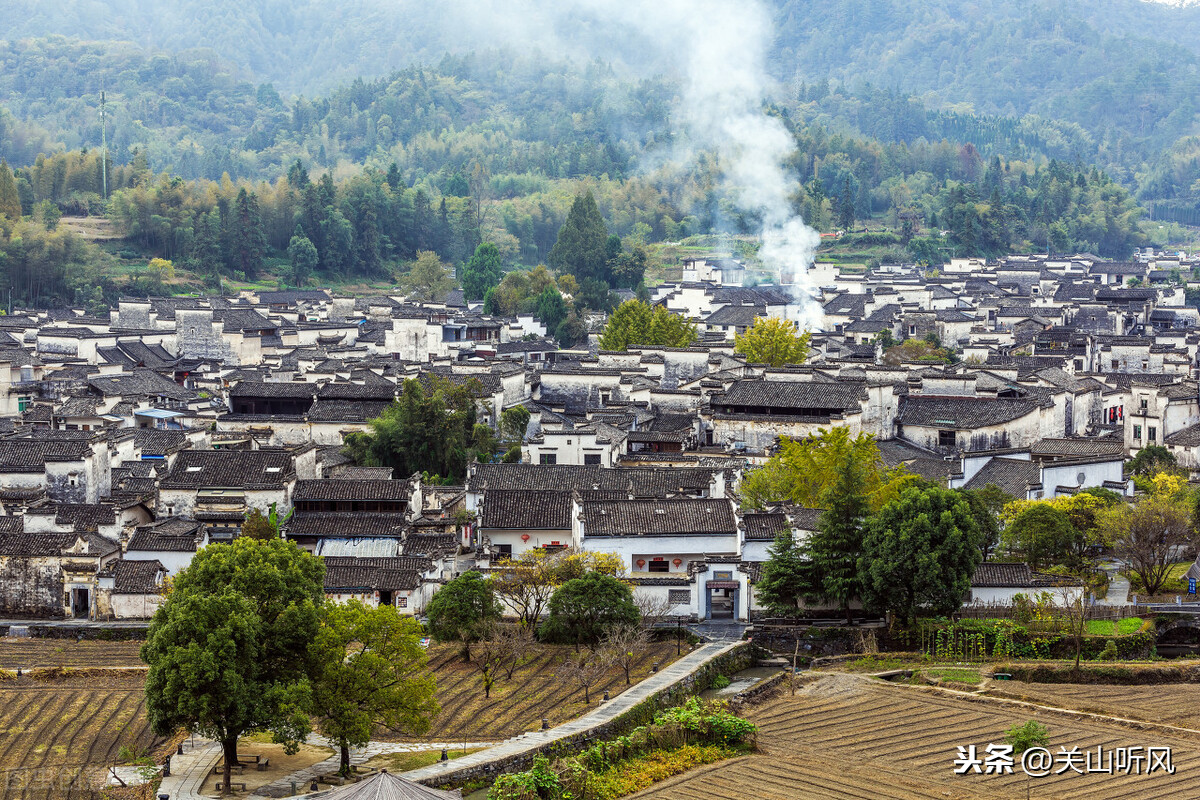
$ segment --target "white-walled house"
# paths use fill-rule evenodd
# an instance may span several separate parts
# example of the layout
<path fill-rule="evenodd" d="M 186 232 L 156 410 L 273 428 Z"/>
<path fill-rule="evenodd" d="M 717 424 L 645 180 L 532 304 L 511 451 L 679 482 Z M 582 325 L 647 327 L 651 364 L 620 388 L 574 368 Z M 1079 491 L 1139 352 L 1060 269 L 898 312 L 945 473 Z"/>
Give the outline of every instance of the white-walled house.
<path fill-rule="evenodd" d="M 1027 563 L 1010 563 L 984 562 L 978 566 L 971 580 L 971 588 L 964 599 L 964 605 L 1011 605 L 1016 594 L 1023 594 L 1031 599 L 1043 592 L 1050 593 L 1056 605 L 1070 605 L 1078 601 L 1085 588 L 1083 583 L 1070 577 L 1033 572 Z"/>

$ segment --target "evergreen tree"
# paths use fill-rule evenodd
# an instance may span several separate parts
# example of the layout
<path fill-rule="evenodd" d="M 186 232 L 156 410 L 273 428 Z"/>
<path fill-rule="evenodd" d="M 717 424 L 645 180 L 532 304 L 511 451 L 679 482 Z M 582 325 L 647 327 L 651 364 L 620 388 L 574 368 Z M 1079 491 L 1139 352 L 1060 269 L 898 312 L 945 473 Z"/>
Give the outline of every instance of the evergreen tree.
<path fill-rule="evenodd" d="M 607 268 L 608 254 L 608 230 L 596 204 L 593 193 L 589 190 L 586 194 L 576 196 L 566 220 L 559 231 L 557 239 L 549 255 L 549 264 L 559 272 L 572 274 L 580 281 L 589 278 L 606 282 L 609 277 Z"/>
<path fill-rule="evenodd" d="M 776 612 L 791 615 L 795 614 L 799 600 L 812 591 L 811 564 L 790 530 L 779 534 L 768 550 L 768 559 L 763 565 L 760 580 L 755 586 L 755 594 L 759 603 Z"/>
<path fill-rule="evenodd" d="M 473 255 L 463 268 L 461 279 L 465 299 L 469 302 L 483 300 L 486 292 L 499 284 L 503 274 L 503 266 L 498 248 L 490 242 L 484 242 L 477 247 Z"/>
<path fill-rule="evenodd" d="M 553 287 L 547 287 L 537 297 L 536 314 L 546 328 L 548 332 L 554 332 L 567 316 L 567 305 L 561 294 Z"/>
<path fill-rule="evenodd" d="M 0 160 L 0 215 L 8 217 L 13 220 L 19 220 L 22 215 L 22 206 L 14 175 L 6 160 Z"/>
<path fill-rule="evenodd" d="M 233 221 L 232 252 L 236 268 L 243 272 L 248 281 L 256 278 L 266 252 L 267 246 L 257 196 L 243 187 L 237 196 Z"/>
<path fill-rule="evenodd" d="M 869 499 L 864 490 L 869 479 L 863 461 L 850 452 L 840 453 L 838 475 L 823 496 L 824 510 L 819 519 L 818 530 L 810 540 L 809 547 L 814 573 L 813 596 L 835 602 L 846 613 L 847 622 L 852 623 L 850 601 L 859 595 L 860 587 L 857 561 L 862 550 L 864 526 L 870 510 Z"/>
<path fill-rule="evenodd" d="M 288 257 L 292 267 L 292 283 L 298 287 L 303 287 L 308 278 L 318 266 L 319 258 L 315 247 L 309 239 L 304 236 L 302 229 L 298 226 L 295 233 L 291 238 L 287 249 Z"/>

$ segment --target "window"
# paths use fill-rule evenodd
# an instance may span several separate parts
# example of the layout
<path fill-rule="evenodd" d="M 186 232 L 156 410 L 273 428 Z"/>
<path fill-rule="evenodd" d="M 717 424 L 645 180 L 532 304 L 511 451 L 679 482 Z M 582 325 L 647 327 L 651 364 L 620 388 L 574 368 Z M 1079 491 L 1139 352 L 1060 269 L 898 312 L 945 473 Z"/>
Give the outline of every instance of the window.
<path fill-rule="evenodd" d="M 600 454 L 586 453 L 584 456 L 584 465 L 600 465 L 602 461 Z"/>
<path fill-rule="evenodd" d="M 1074 369 L 1077 371 L 1082 371 L 1084 368 L 1082 359 L 1074 359 Z"/>
<path fill-rule="evenodd" d="M 556 465 L 556 453 L 541 453 L 539 456 L 539 465 Z"/>
<path fill-rule="evenodd" d="M 1111 362 L 1111 367 L 1114 371 L 1119 369 L 1120 363 L 1118 359 L 1113 359 Z"/>
<path fill-rule="evenodd" d="M 1152 442 L 1156 441 L 1156 426 L 1148 426 L 1148 441 Z"/>
<path fill-rule="evenodd" d="M 407 608 L 408 602 L 408 598 L 403 596 L 395 598 L 395 603 L 396 607 L 401 608 Z"/>
<path fill-rule="evenodd" d="M 1148 409 L 1148 399 L 1144 397 L 1140 399 L 1140 405 L 1141 409 Z"/>
<path fill-rule="evenodd" d="M 1142 430 L 1140 425 L 1133 425 L 1133 438 L 1140 441 L 1142 437 Z"/>
<path fill-rule="evenodd" d="M 908 330 L 910 336 L 915 336 L 917 332 L 917 328 L 916 325 L 909 325 Z"/>
<path fill-rule="evenodd" d="M 24 412 L 28 409 L 31 404 L 31 398 L 27 396 L 19 396 L 18 399 L 18 407 L 20 412 Z"/>
<path fill-rule="evenodd" d="M 511 559 L 512 555 L 512 544 L 501 544 L 495 546 L 498 560 Z"/>
<path fill-rule="evenodd" d="M 938 435 L 938 445 L 941 447 L 956 447 L 956 431 L 952 430 L 939 430 Z"/>
<path fill-rule="evenodd" d="M 672 589 L 668 591 L 668 602 L 673 605 L 684 604 L 690 604 L 691 600 L 691 595 L 690 590 L 684 589 Z"/>
<path fill-rule="evenodd" d="M 73 487 L 77 485 L 77 476 L 73 475 L 69 475 L 69 485 Z"/>
<path fill-rule="evenodd" d="M 670 571 L 668 562 L 664 560 L 654 560 L 649 562 L 647 568 L 649 572 L 656 573 L 665 573 Z"/>
<path fill-rule="evenodd" d="M 174 516 L 175 511 L 175 507 L 169 504 L 165 506 L 166 516 Z"/>

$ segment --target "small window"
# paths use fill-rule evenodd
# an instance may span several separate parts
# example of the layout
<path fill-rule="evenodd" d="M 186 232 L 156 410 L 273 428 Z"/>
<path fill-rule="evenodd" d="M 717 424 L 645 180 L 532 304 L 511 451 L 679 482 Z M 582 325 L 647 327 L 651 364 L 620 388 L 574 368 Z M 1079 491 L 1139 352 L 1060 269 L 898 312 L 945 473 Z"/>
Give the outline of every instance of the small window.
<path fill-rule="evenodd" d="M 668 602 L 673 605 L 688 604 L 691 602 L 691 595 L 690 590 L 684 589 L 672 589 L 668 591 Z"/>
<path fill-rule="evenodd" d="M 1156 426 L 1148 426 L 1148 441 L 1152 442 L 1156 441 Z"/>
<path fill-rule="evenodd" d="M 265 470 L 266 473 L 281 473 L 281 467 L 266 467 Z"/>
<path fill-rule="evenodd" d="M 1142 429 L 1140 425 L 1133 425 L 1133 438 L 1140 441 L 1142 437 Z"/>
<path fill-rule="evenodd" d="M 1082 371 L 1084 368 L 1082 359 L 1074 359 L 1074 369 L 1077 371 Z"/>
<path fill-rule="evenodd" d="M 584 455 L 584 465 L 600 465 L 602 462 L 601 455 L 588 453 Z"/>
<path fill-rule="evenodd" d="M 647 568 L 649 572 L 656 573 L 665 573 L 670 571 L 670 567 L 669 562 L 662 560 L 649 561 Z"/>
<path fill-rule="evenodd" d="M 396 607 L 401 608 L 407 608 L 408 602 L 408 597 L 397 597 L 395 600 Z"/>
<path fill-rule="evenodd" d="M 917 328 L 916 325 L 909 325 L 908 331 L 910 336 L 915 336 L 917 332 Z"/>
<path fill-rule="evenodd" d="M 956 431 L 952 430 L 939 430 L 938 435 L 938 443 L 939 447 L 956 447 Z"/>
<path fill-rule="evenodd" d="M 30 407 L 31 403 L 31 398 L 27 396 L 18 397 L 18 407 L 20 412 L 24 412 Z"/>
<path fill-rule="evenodd" d="M 1113 359 L 1111 362 L 1111 367 L 1114 371 L 1119 369 L 1119 365 L 1120 363 L 1118 359 Z"/>
<path fill-rule="evenodd" d="M 543 453 L 539 455 L 539 465 L 556 465 L 556 453 Z"/>
<path fill-rule="evenodd" d="M 166 505 L 165 510 L 167 516 L 174 516 L 175 511 L 175 507 L 172 505 Z"/>
<path fill-rule="evenodd" d="M 1148 399 L 1144 397 L 1140 399 L 1140 406 L 1143 410 L 1148 408 Z"/>
<path fill-rule="evenodd" d="M 512 544 L 501 544 L 495 546 L 497 553 L 498 560 L 507 559 L 511 559 L 512 555 Z"/>
<path fill-rule="evenodd" d="M 203 466 L 190 466 L 186 468 L 186 473 L 197 473 L 203 470 Z"/>

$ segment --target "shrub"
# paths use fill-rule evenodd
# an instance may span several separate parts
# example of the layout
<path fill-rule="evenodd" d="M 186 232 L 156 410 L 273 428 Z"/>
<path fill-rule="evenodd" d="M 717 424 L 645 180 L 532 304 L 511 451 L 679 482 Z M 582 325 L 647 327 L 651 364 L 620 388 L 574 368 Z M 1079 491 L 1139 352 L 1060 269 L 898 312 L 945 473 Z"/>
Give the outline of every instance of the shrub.
<path fill-rule="evenodd" d="M 1022 725 L 1011 728 L 1005 733 L 1005 741 L 1013 746 L 1014 754 L 1020 754 L 1033 747 L 1045 747 L 1049 742 L 1048 729 L 1043 725 L 1031 720 Z"/>
<path fill-rule="evenodd" d="M 742 742 L 746 737 L 757 730 L 754 724 L 729 712 L 725 704 L 719 701 L 705 703 L 692 696 L 684 705 L 668 709 L 656 715 L 654 724 L 676 723 L 688 731 L 700 735 L 706 741 L 722 744 L 734 744 Z"/>
<path fill-rule="evenodd" d="M 1116 642 L 1111 639 L 1109 639 L 1100 653 L 1098 654 L 1097 659 L 1101 661 L 1112 661 L 1117 659 L 1118 654 Z"/>
<path fill-rule="evenodd" d="M 719 673 L 713 681 L 711 688 L 717 690 L 726 689 L 732 682 L 729 677 Z"/>

